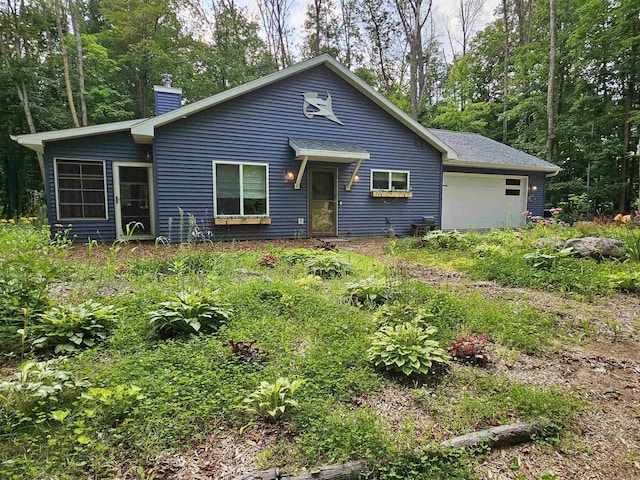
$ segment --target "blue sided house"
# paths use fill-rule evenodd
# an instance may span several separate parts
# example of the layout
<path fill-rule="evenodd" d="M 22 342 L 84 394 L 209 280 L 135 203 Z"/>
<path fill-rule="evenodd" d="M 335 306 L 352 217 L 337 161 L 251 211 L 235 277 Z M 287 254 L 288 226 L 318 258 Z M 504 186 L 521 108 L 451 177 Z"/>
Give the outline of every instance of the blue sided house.
<path fill-rule="evenodd" d="M 182 106 L 181 90 L 168 85 L 155 87 L 156 115 L 152 118 L 18 136 L 13 140 L 45 155 L 49 223 L 70 225 L 78 241 L 93 239 L 111 241 L 126 235 L 128 225 L 139 222 L 133 238 L 150 239 L 163 236 L 173 241 L 185 240 L 186 235 L 215 240 L 382 235 L 390 225 L 399 235 L 411 234 L 411 224 L 419 224 L 428 216 L 442 229 L 503 228 L 523 226 L 525 209 L 542 216 L 546 177 L 557 174 L 559 167 L 480 135 L 424 128 L 329 55 L 323 55 L 194 103 Z"/>

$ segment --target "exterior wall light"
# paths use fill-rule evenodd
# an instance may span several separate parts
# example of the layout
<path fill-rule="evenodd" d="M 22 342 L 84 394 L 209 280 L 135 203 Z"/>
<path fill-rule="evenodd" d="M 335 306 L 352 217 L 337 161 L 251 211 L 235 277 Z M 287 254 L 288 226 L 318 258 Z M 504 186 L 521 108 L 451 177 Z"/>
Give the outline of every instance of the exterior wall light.
<path fill-rule="evenodd" d="M 536 195 L 535 195 L 538 189 L 538 186 L 536 185 L 530 185 L 528 189 L 528 201 L 531 202 L 535 201 L 536 199 Z"/>
<path fill-rule="evenodd" d="M 354 177 L 353 181 L 355 182 L 353 183 L 358 183 L 360 180 L 360 178 L 358 174 L 357 173 Z"/>
<path fill-rule="evenodd" d="M 290 182 L 294 181 L 295 177 L 295 175 L 293 171 L 287 171 L 285 174 L 284 179 L 285 177 L 285 181 Z"/>

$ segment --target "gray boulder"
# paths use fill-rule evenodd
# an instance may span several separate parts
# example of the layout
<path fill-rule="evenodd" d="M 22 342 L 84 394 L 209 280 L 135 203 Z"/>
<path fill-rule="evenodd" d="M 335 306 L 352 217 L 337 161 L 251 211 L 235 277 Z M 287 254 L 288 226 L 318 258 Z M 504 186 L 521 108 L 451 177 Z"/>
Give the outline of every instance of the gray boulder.
<path fill-rule="evenodd" d="M 605 258 L 622 258 L 625 256 L 624 243 L 618 240 L 609 238 L 587 237 L 582 238 L 574 238 L 566 241 L 565 247 L 572 247 L 577 257 Z"/>

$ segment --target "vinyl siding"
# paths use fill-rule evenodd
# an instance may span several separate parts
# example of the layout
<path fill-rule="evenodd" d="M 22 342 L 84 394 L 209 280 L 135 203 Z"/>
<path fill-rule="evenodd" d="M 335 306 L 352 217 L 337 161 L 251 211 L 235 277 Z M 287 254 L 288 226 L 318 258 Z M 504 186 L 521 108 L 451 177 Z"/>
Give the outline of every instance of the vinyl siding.
<path fill-rule="evenodd" d="M 100 241 L 112 241 L 116 239 L 115 211 L 113 189 L 113 173 L 112 162 L 139 162 L 144 161 L 145 153 L 148 146 L 134 144 L 129 131 L 63 141 L 47 143 L 45 153 L 45 172 L 47 180 L 48 213 L 50 225 L 61 224 L 67 225 L 71 223 L 71 235 L 74 236 L 74 241 L 85 242 L 90 238 Z M 56 212 L 56 202 L 54 164 L 54 158 L 61 158 L 79 160 L 91 160 L 104 161 L 107 184 L 107 202 L 108 220 L 58 220 Z"/>
<path fill-rule="evenodd" d="M 398 234 L 410 234 L 410 224 L 419 221 L 425 214 L 439 218 L 441 187 L 441 154 L 410 131 L 325 67 L 320 66 L 187 118 L 156 129 L 154 147 L 158 227 L 160 235 L 169 236 L 169 223 L 172 222 L 171 241 L 179 240 L 179 208 L 195 217 L 202 231 L 211 231 L 214 240 L 288 238 L 308 235 L 308 170 L 304 175 L 300 191 L 284 180 L 286 171 L 299 171 L 301 162 L 294 159 L 294 153 L 287 143 L 290 137 L 349 142 L 358 144 L 371 153 L 371 159 L 363 162 L 359 170 L 360 182 L 354 184 L 350 193 L 345 188 L 355 164 L 309 162 L 307 167 L 333 167 L 339 170 L 338 200 L 343 202 L 338 208 L 338 234 L 346 236 L 383 235 L 388 217 Z M 269 192 L 271 225 L 214 226 L 212 161 L 258 162 L 269 163 Z M 370 198 L 370 173 L 371 169 L 410 170 L 413 198 L 405 199 Z M 334 112 L 345 125 L 340 125 L 320 116 L 308 120 L 303 114 L 303 92 L 317 92 L 324 99 L 327 91 L 331 94 Z M 305 225 L 298 225 L 298 218 L 305 218 Z"/>
<path fill-rule="evenodd" d="M 175 110 L 181 106 L 182 98 L 181 94 L 176 93 L 162 92 L 154 91 L 155 109 L 155 115 L 160 115 L 169 111 Z"/>
<path fill-rule="evenodd" d="M 542 172 L 531 172 L 512 170 L 482 169 L 476 168 L 460 167 L 444 166 L 444 172 L 457 172 L 483 174 L 509 175 L 520 176 L 527 176 L 529 188 L 533 186 L 537 186 L 537 190 L 527 202 L 527 209 L 533 213 L 533 215 L 538 215 L 542 216 L 544 212 L 545 196 L 545 184 L 546 174 Z"/>

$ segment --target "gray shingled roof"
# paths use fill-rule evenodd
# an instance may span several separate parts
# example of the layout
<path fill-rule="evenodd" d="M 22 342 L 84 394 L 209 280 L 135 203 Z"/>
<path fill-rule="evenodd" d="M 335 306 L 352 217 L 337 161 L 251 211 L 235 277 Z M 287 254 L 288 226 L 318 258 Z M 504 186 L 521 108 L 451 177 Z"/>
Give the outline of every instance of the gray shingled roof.
<path fill-rule="evenodd" d="M 461 161 L 471 165 L 475 163 L 485 166 L 493 164 L 497 166 L 512 167 L 522 169 L 529 167 L 549 172 L 556 172 L 561 169 L 555 165 L 519 150 L 491 139 L 475 133 L 459 132 L 429 128 L 429 131 L 456 152 L 458 158 L 456 163 Z"/>
<path fill-rule="evenodd" d="M 290 138 L 290 145 L 295 148 L 333 152 L 340 152 L 357 153 L 370 154 L 367 150 L 360 146 L 352 143 L 331 141 L 311 139 Z"/>

